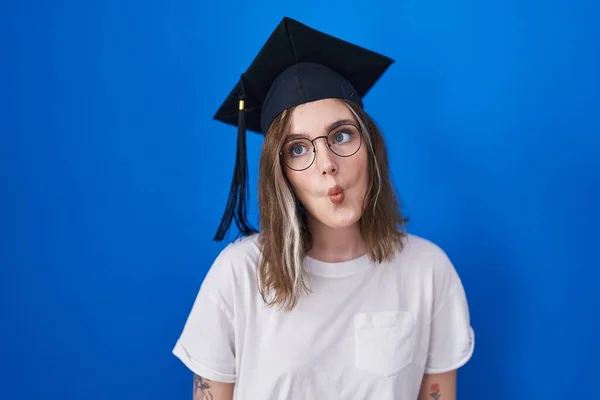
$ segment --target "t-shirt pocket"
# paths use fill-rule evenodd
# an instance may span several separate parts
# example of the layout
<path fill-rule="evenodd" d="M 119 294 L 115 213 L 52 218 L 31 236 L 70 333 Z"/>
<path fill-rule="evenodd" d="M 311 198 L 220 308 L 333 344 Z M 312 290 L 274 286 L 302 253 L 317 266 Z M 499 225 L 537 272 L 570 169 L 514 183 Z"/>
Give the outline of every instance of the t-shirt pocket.
<path fill-rule="evenodd" d="M 399 372 L 413 362 L 415 351 L 416 334 L 415 319 L 414 315 L 409 311 L 397 310 L 393 311 L 369 312 L 356 313 L 354 320 L 355 346 L 355 364 L 357 368 L 387 377 L 391 376 Z"/>

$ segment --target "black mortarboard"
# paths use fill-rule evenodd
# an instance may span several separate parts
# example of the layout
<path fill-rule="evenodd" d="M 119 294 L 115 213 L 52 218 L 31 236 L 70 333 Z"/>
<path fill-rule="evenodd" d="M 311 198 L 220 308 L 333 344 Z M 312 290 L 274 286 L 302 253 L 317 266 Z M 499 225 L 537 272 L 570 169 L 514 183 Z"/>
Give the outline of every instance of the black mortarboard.
<path fill-rule="evenodd" d="M 256 57 L 226 99 L 215 115 L 215 119 L 238 127 L 236 163 L 227 206 L 214 240 L 222 240 L 234 218 L 242 236 L 257 232 L 246 220 L 247 170 L 245 131 L 249 130 L 258 133 L 266 134 L 272 121 L 284 110 L 304 103 L 327 98 L 339 98 L 349 100 L 362 107 L 362 98 L 393 62 L 390 58 L 316 30 L 286 16 L 274 30 Z"/>

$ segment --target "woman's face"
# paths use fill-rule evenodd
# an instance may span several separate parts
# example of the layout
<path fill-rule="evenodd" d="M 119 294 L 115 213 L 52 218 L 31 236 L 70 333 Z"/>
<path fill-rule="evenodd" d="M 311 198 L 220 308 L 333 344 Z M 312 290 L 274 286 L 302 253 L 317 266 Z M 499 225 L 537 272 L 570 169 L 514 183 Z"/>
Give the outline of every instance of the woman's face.
<path fill-rule="evenodd" d="M 362 214 L 363 204 L 368 182 L 368 154 L 364 140 L 360 138 L 357 120 L 347 106 L 340 101 L 332 99 L 326 99 L 300 105 L 294 110 L 289 131 L 284 139 L 283 154 L 283 167 L 286 175 L 289 180 L 300 203 L 306 208 L 310 223 L 320 223 L 332 228 L 348 227 L 358 222 Z M 292 140 L 297 135 L 302 135 L 311 140 L 320 137 L 313 142 L 317 154 L 313 154 L 310 142 Z M 288 168 L 286 163 L 299 169 L 305 167 L 315 156 L 309 168 L 299 171 Z M 328 140 L 334 150 L 342 155 L 354 154 L 345 158 L 337 155 L 326 145 Z"/>

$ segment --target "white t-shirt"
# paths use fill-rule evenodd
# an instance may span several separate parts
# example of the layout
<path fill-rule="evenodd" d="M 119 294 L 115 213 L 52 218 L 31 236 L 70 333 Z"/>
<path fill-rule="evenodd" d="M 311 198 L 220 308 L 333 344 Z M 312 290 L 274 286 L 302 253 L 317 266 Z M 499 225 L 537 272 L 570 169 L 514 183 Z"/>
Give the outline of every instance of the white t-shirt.
<path fill-rule="evenodd" d="M 235 399 L 252 400 L 350 400 L 373 399 L 413 400 L 417 398 L 423 374 L 447 372 L 463 365 L 471 358 L 474 347 L 474 336 L 463 286 L 450 260 L 438 246 L 423 238 L 410 234 L 392 262 L 373 265 L 366 255 L 346 262 L 328 263 L 305 257 L 305 268 L 308 275 L 311 294 L 303 294 L 295 308 L 290 312 L 264 304 L 257 287 L 257 264 L 259 251 L 256 234 L 232 242 L 220 253 L 205 278 L 173 353 L 193 372 L 208 379 L 224 382 L 235 382 Z"/>

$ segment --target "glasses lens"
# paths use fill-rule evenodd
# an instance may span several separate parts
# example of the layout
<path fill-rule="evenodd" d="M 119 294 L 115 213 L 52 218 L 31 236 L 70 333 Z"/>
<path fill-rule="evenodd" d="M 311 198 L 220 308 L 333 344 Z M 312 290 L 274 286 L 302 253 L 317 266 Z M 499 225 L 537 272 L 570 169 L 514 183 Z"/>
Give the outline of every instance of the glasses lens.
<path fill-rule="evenodd" d="M 328 136 L 328 142 L 332 151 L 339 156 L 346 157 L 353 155 L 359 150 L 361 143 L 361 137 L 359 129 L 353 125 L 343 125 L 330 132 Z"/>
<path fill-rule="evenodd" d="M 311 142 L 304 139 L 296 139 L 285 143 L 282 149 L 283 159 L 286 165 L 290 168 L 296 170 L 302 170 L 308 168 L 312 163 L 314 156 L 313 147 Z"/>

